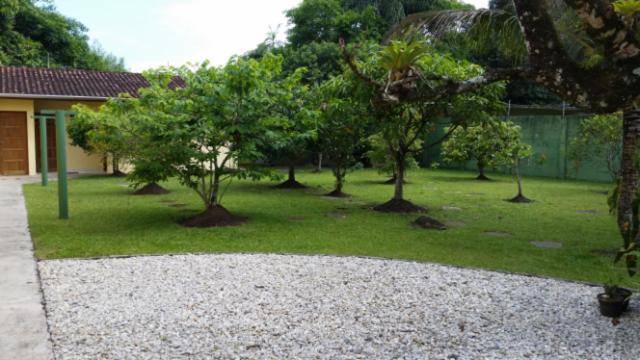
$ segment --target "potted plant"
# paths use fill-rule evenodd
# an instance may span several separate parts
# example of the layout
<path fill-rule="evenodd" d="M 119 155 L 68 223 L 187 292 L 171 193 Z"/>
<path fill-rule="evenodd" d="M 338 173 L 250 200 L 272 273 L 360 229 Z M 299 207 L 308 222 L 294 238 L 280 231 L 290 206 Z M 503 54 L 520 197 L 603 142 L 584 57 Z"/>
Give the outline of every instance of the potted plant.
<path fill-rule="evenodd" d="M 600 308 L 600 313 L 604 316 L 616 318 L 623 314 L 627 310 L 632 293 L 629 289 L 622 288 L 617 285 L 611 285 L 609 284 L 604 286 L 604 292 L 597 295 Z"/>

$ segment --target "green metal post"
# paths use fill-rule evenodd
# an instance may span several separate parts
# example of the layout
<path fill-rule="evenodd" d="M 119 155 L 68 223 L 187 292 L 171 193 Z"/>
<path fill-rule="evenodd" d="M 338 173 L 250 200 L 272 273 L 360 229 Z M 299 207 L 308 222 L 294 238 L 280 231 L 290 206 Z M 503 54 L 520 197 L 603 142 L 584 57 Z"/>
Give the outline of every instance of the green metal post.
<path fill-rule="evenodd" d="M 58 180 L 59 212 L 59 219 L 69 219 L 68 195 L 67 172 L 66 136 L 65 121 L 65 111 L 56 111 L 55 121 L 56 129 L 57 164 Z"/>
<path fill-rule="evenodd" d="M 41 170 L 42 186 L 48 186 L 48 160 L 47 127 L 47 116 L 35 116 L 39 121 L 40 132 L 41 144 L 40 142 L 41 154 Z"/>

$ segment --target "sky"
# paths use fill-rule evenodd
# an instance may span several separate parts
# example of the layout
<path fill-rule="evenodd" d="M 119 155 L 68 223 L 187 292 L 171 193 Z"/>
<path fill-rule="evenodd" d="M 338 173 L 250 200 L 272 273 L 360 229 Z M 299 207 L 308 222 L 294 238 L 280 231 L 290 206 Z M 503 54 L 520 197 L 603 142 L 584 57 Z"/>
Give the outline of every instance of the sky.
<path fill-rule="evenodd" d="M 77 19 L 90 29 L 88 33 L 92 41 L 97 41 L 108 52 L 120 57 L 124 57 L 127 68 L 132 71 L 140 71 L 150 68 L 166 65 L 180 65 L 190 62 L 194 63 L 208 60 L 217 65 L 223 65 L 231 56 L 245 53 L 263 41 L 270 30 L 279 30 L 283 38 L 288 22 L 283 12 L 297 6 L 302 0 L 98 0 L 55 0 L 56 7 L 62 14 Z M 478 7 L 487 7 L 488 0 L 463 0 Z"/>

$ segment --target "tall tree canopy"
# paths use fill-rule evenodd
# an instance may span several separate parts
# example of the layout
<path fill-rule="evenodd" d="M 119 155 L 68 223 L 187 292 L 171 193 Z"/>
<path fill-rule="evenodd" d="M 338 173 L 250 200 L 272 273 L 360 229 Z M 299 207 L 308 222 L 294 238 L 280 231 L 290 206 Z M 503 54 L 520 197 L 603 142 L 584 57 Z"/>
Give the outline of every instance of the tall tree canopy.
<path fill-rule="evenodd" d="M 63 66 L 85 69 L 108 71 L 124 71 L 124 60 L 107 53 L 98 44 L 90 45 L 87 33 L 87 28 L 81 23 L 57 12 L 51 0 L 0 0 L 0 64 L 11 65 L 64 67 Z"/>
<path fill-rule="evenodd" d="M 422 11 L 450 9 L 472 9 L 472 6 L 463 4 L 458 0 L 305 0 L 297 7 L 286 12 L 291 27 L 288 32 L 288 41 L 286 45 L 276 44 L 271 35 L 255 49 L 248 53 L 249 57 L 258 58 L 270 51 L 282 54 L 284 58 L 284 73 L 293 73 L 298 67 L 304 67 L 308 70 L 304 77 L 305 82 L 317 84 L 342 73 L 341 58 L 338 42 L 341 38 L 350 43 L 380 42 L 385 34 L 400 20 L 410 14 Z"/>

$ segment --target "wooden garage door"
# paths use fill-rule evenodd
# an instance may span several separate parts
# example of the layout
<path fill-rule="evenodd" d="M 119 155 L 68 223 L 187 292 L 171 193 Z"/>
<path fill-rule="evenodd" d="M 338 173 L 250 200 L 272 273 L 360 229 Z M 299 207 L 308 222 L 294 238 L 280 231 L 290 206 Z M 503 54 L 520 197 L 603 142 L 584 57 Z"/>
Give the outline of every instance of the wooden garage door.
<path fill-rule="evenodd" d="M 28 151 L 27 128 L 27 117 L 25 112 L 0 112 L 0 175 L 24 175 L 28 174 Z"/>

